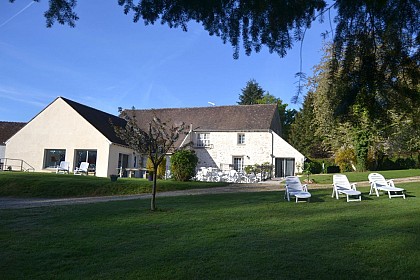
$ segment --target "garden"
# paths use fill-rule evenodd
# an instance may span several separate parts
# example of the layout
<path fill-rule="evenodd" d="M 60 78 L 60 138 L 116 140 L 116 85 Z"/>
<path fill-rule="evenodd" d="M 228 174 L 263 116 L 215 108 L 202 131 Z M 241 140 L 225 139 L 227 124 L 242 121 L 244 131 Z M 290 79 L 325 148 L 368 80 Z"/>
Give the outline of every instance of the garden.
<path fill-rule="evenodd" d="M 166 197 L 158 198 L 158 211 L 149 211 L 149 200 L 137 200 L 66 206 L 0 210 L 1 274 L 3 279 L 66 279 L 116 279 L 292 279 L 313 278 L 326 279 L 349 278 L 372 279 L 416 279 L 420 272 L 420 244 L 419 240 L 420 222 L 419 183 L 406 183 L 398 185 L 406 189 L 407 199 L 368 196 L 369 187 L 359 187 L 363 194 L 362 201 L 349 203 L 331 198 L 331 188 L 312 189 L 311 203 L 296 203 L 284 201 L 282 187 L 279 191 L 192 196 Z M 52 180 L 63 181 L 74 178 L 90 181 L 88 177 L 50 175 Z M 392 171 L 405 177 L 418 176 L 418 170 Z M 328 175 L 317 175 L 316 180 L 330 185 Z M 4 186 L 5 178 L 15 174 L 3 172 L 0 176 L 0 186 Z M 145 182 L 127 179 L 113 183 Z M 384 173 L 388 179 L 392 173 Z"/>

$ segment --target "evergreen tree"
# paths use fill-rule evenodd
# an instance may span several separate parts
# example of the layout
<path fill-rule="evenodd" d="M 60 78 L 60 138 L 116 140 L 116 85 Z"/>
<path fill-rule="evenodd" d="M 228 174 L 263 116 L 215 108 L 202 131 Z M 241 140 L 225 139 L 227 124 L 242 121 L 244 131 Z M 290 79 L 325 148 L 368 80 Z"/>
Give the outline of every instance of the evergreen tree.
<path fill-rule="evenodd" d="M 237 103 L 240 105 L 247 105 L 258 104 L 258 100 L 262 99 L 264 95 L 264 91 L 254 79 L 251 79 L 251 80 L 247 82 L 246 87 L 241 90 L 242 92 L 239 96 L 239 100 L 241 100 Z"/>

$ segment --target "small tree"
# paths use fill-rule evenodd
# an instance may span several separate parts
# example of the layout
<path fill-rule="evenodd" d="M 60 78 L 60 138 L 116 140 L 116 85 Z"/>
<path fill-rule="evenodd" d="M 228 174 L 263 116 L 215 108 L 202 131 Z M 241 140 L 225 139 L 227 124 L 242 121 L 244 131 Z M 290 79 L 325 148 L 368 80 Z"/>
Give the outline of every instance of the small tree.
<path fill-rule="evenodd" d="M 195 171 L 198 161 L 198 157 L 193 150 L 179 150 L 171 156 L 171 170 L 175 179 L 179 181 L 187 181 L 191 179 L 194 175 Z"/>
<path fill-rule="evenodd" d="M 179 139 L 180 135 L 184 131 L 185 127 L 184 123 L 174 124 L 170 125 L 166 122 L 162 122 L 158 117 L 154 116 L 152 120 L 148 124 L 147 129 L 142 128 L 141 124 L 138 123 L 135 113 L 135 109 L 133 106 L 132 110 L 125 110 L 119 109 L 120 114 L 126 121 L 126 127 L 113 126 L 118 137 L 122 139 L 130 148 L 141 154 L 148 156 L 153 166 L 153 181 L 151 205 L 151 210 L 156 211 L 156 193 L 158 168 L 165 158 L 168 152 L 176 150 L 175 143 Z"/>

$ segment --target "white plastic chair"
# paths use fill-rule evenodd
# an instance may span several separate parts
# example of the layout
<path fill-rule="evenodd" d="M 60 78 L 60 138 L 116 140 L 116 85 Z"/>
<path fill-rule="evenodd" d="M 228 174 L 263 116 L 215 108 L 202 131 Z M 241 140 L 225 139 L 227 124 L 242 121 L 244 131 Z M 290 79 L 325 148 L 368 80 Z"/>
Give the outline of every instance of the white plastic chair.
<path fill-rule="evenodd" d="M 347 176 L 343 174 L 335 174 L 337 175 L 333 175 L 333 188 L 332 197 L 336 196 L 336 199 L 339 199 L 339 195 L 342 194 L 346 196 L 347 198 L 347 202 L 354 201 L 361 201 L 361 192 L 356 190 L 356 183 L 351 184 L 348 180 Z M 354 197 L 356 198 L 351 198 Z"/>
<path fill-rule="evenodd" d="M 371 186 L 370 190 L 369 195 L 376 194 L 379 198 L 379 191 L 387 192 L 390 199 L 393 197 L 403 197 L 405 200 L 405 189 L 395 187 L 393 180 L 385 180 L 384 176 L 378 173 L 372 173 L 368 175 L 368 178 Z"/>
<path fill-rule="evenodd" d="M 59 173 L 63 174 L 65 173 L 69 173 L 69 169 L 70 163 L 65 161 L 61 161 L 59 166 L 56 167 L 56 173 Z"/>
<path fill-rule="evenodd" d="M 88 170 L 89 164 L 88 162 L 81 162 L 79 167 L 76 167 L 74 171 L 74 175 L 81 175 L 85 174 L 86 175 L 88 174 Z"/>
<path fill-rule="evenodd" d="M 289 201 L 290 201 L 290 197 L 293 196 L 296 198 L 296 203 L 305 201 L 309 202 L 311 195 L 308 191 L 307 186 L 306 184 L 302 185 L 298 177 L 294 176 L 288 176 L 286 177 L 285 190 L 285 197 L 283 197 Z"/>

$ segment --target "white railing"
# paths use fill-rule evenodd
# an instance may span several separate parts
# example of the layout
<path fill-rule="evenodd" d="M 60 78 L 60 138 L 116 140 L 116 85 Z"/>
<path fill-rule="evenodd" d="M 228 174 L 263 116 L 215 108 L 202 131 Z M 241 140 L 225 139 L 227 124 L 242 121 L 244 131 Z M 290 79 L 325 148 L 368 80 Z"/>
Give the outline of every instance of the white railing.
<path fill-rule="evenodd" d="M 25 171 L 23 172 L 35 171 L 35 169 L 29 164 L 25 161 L 20 159 L 2 158 L 0 158 L 0 171 Z"/>

